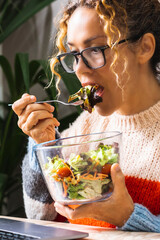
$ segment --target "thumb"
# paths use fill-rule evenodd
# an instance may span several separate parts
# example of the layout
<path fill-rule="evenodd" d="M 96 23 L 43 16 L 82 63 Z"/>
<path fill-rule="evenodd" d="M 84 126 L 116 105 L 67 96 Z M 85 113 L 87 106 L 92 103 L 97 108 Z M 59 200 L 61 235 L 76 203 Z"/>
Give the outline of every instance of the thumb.
<path fill-rule="evenodd" d="M 111 176 L 114 187 L 114 194 L 116 194 L 120 192 L 122 193 L 122 190 L 125 189 L 126 189 L 125 182 L 125 178 L 122 172 L 118 163 L 116 163 L 112 165 L 111 170 Z"/>

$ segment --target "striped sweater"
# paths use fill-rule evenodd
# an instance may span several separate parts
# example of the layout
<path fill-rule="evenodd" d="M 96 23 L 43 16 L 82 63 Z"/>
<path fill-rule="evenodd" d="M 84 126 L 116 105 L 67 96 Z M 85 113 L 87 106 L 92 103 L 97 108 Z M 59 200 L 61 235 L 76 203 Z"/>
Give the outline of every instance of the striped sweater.
<path fill-rule="evenodd" d="M 160 205 L 160 123 L 159 119 L 160 115 L 160 100 L 158 103 L 141 113 L 130 116 L 125 116 L 114 113 L 108 117 L 100 116 L 95 110 L 91 115 L 87 112 L 83 112 L 78 118 L 70 127 L 62 133 L 62 137 L 84 134 L 93 132 L 114 131 L 114 130 L 122 132 L 123 152 L 120 162 L 120 166 L 125 176 L 126 184 L 128 190 L 135 204 L 134 211 L 126 223 L 122 228 L 124 230 L 132 230 L 153 231 L 160 232 Z M 23 164 L 23 181 L 24 199 L 27 216 L 31 218 L 38 218 L 52 220 L 56 217 L 56 213 L 54 209 L 53 202 L 44 184 L 35 159 L 32 153 L 32 145 L 34 144 L 32 140 L 30 140 L 28 154 L 25 158 Z M 87 218 L 85 219 L 69 220 L 73 223 L 85 224 L 97 226 L 115 227 L 114 226 L 102 221 Z M 35 207 L 29 208 L 34 203 L 35 203 Z M 157 223 L 158 225 L 156 225 L 152 223 Z"/>

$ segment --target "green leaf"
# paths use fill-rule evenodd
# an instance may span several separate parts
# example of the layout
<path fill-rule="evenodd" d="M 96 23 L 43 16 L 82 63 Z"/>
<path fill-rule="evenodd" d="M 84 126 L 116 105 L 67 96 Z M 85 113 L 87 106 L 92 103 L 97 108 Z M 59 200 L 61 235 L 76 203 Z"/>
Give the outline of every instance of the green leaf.
<path fill-rule="evenodd" d="M 40 65 L 41 65 L 45 72 L 47 79 L 51 80 L 52 78 L 52 71 L 51 73 L 49 62 L 45 60 L 39 60 Z"/>
<path fill-rule="evenodd" d="M 30 77 L 29 75 L 30 80 L 34 78 L 40 67 L 40 62 L 37 60 L 32 60 L 29 64 L 29 69 Z"/>
<path fill-rule="evenodd" d="M 19 58 L 19 63 L 21 68 L 23 79 L 25 86 L 27 92 L 29 93 L 29 88 L 30 84 L 28 83 L 30 83 L 29 76 L 29 59 L 28 54 L 20 53 L 16 56 Z M 22 79 L 21 80 L 22 82 Z"/>
<path fill-rule="evenodd" d="M 14 96 L 15 85 L 14 84 L 14 79 L 10 63 L 8 62 L 7 58 L 1 55 L 0 56 L 0 64 L 2 68 L 3 72 L 4 73 L 9 87 L 10 93 L 10 94 Z"/>
<path fill-rule="evenodd" d="M 48 81 L 48 83 L 44 83 L 47 85 L 44 86 L 45 90 L 46 91 L 49 98 L 51 99 L 55 99 L 57 95 L 57 90 L 55 84 L 56 86 L 55 81 L 55 77 L 53 77 L 53 75 L 51 71 L 50 66 L 48 61 L 42 61 L 41 59 L 40 63 L 42 67 L 44 70 L 46 77 L 46 78 Z M 50 83 L 51 81 L 51 85 Z"/>
<path fill-rule="evenodd" d="M 4 1 L 6 2 L 1 3 L 3 2 L 0 3 L 1 4 L 3 5 L 0 5 L 0 8 L 1 10 L 2 8 L 0 17 L 0 22 L 1 24 L 4 16 L 5 16 L 9 3 L 8 1 Z M 4 7 L 2 7 L 2 6 L 3 6 Z"/>
<path fill-rule="evenodd" d="M 15 57 L 15 85 L 19 87 L 16 89 L 17 97 L 20 97 L 21 94 L 25 92 L 27 92 L 29 93 L 30 80 L 29 77 L 29 63 L 28 54 L 24 53 L 17 53 Z"/>
<path fill-rule="evenodd" d="M 76 76 L 75 74 L 70 74 L 63 71 L 63 69 L 59 68 L 59 71 L 58 71 L 62 78 L 62 79 L 66 86 L 70 94 L 72 94 L 79 90 L 82 87 L 80 82 Z"/>
<path fill-rule="evenodd" d="M 58 73 L 60 74 L 63 81 L 66 86 L 67 89 L 70 95 L 71 95 L 76 92 L 82 87 L 80 82 L 76 76 L 75 74 L 70 74 L 66 72 L 60 67 L 58 69 Z M 80 114 L 82 111 L 82 110 L 79 106 L 77 107 L 76 108 L 78 113 Z"/>
<path fill-rule="evenodd" d="M 40 68 L 39 70 L 33 78 L 32 81 L 32 85 L 35 85 L 36 83 L 40 83 L 45 80 L 46 80 L 46 75 L 44 69 Z"/>
<path fill-rule="evenodd" d="M 46 6 L 55 1 L 56 0 L 29 0 L 25 5 L 19 12 L 19 14 L 17 11 L 17 13 L 9 24 L 4 27 L 4 25 L 2 31 L 0 35 L 0 43 L 1 43 L 14 31 L 21 25 L 25 22 L 31 17 L 42 9 Z"/>

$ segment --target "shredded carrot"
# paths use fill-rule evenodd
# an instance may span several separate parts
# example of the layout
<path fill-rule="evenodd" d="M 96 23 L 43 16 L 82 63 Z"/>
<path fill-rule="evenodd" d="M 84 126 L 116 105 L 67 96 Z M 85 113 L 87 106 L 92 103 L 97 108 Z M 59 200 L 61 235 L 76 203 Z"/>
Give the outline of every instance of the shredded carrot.
<path fill-rule="evenodd" d="M 80 177 L 84 177 L 88 175 L 89 173 L 88 172 L 86 173 L 81 175 Z"/>
<path fill-rule="evenodd" d="M 95 172 L 94 175 L 93 175 L 86 173 L 80 176 L 81 179 L 92 180 L 96 180 L 101 179 L 101 180 L 107 177 L 108 177 L 108 175 L 100 173 Z"/>
<path fill-rule="evenodd" d="M 97 166 L 99 163 L 99 161 L 97 161 L 94 166 L 93 169 L 94 170 Z"/>
<path fill-rule="evenodd" d="M 97 173 L 96 171 L 94 174 L 94 179 L 96 177 Z"/>
<path fill-rule="evenodd" d="M 67 195 L 67 191 L 68 187 L 66 183 L 63 181 L 63 187 L 64 191 L 63 196 L 66 197 Z"/>
<path fill-rule="evenodd" d="M 81 179 L 92 180 L 96 180 L 101 179 L 101 177 L 97 177 L 91 176 L 93 177 L 89 176 L 85 176 L 87 177 L 81 177 Z"/>
<path fill-rule="evenodd" d="M 61 160 L 65 166 L 69 169 L 71 173 L 73 178 L 75 179 L 74 173 L 72 171 L 69 167 L 64 161 L 62 158 Z"/>
<path fill-rule="evenodd" d="M 96 175 L 101 176 L 103 177 L 101 178 L 105 178 L 109 176 L 106 174 L 99 173 Z"/>

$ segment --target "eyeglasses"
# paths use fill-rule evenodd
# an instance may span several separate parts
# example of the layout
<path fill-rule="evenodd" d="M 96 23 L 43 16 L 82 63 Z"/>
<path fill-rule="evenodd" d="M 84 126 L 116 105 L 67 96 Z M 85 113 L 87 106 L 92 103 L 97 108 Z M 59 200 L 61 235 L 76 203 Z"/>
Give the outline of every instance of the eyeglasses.
<path fill-rule="evenodd" d="M 57 58 L 64 70 L 68 73 L 74 73 L 76 70 L 77 65 L 79 61 L 80 56 L 86 65 L 86 66 L 91 69 L 97 69 L 103 67 L 106 63 L 105 53 L 104 51 L 109 48 L 111 48 L 107 45 L 103 46 L 93 47 L 89 47 L 84 49 L 80 52 L 73 51 L 66 53 L 61 54 L 57 56 Z M 120 44 L 130 40 L 135 41 L 136 41 L 141 37 L 137 36 L 132 38 L 126 39 L 124 39 L 115 44 L 115 45 L 119 45 Z M 114 44 L 113 45 L 114 47 Z"/>

